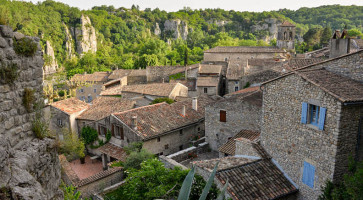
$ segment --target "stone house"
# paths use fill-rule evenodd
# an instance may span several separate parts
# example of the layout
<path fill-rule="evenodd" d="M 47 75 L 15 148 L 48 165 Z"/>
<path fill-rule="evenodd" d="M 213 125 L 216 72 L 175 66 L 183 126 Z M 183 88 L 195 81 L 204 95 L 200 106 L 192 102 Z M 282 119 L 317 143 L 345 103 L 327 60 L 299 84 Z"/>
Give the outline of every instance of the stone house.
<path fill-rule="evenodd" d="M 221 78 L 222 66 L 220 65 L 214 65 L 200 64 L 199 66 L 197 82 L 196 81 L 197 91 L 198 95 L 219 95 L 224 91 L 221 91 Z"/>
<path fill-rule="evenodd" d="M 136 107 L 139 107 L 149 105 L 153 100 L 157 98 L 166 97 L 172 99 L 174 99 L 179 96 L 184 97 L 188 97 L 188 88 L 184 85 L 180 83 L 152 83 L 148 84 L 132 85 L 123 86 L 119 85 L 119 86 L 112 87 L 108 89 L 101 92 L 101 95 L 106 96 L 121 96 L 124 98 L 131 100 L 136 101 Z"/>
<path fill-rule="evenodd" d="M 105 140 L 105 134 L 107 130 L 111 131 L 112 135 L 110 143 L 120 148 L 128 145 L 133 142 L 142 141 L 143 143 L 143 148 L 156 155 L 168 155 L 189 147 L 191 139 L 204 136 L 204 109 L 207 104 L 212 102 L 213 100 L 207 97 L 198 97 L 200 98 L 189 99 L 184 101 L 176 102 L 172 104 L 161 103 L 137 108 L 122 112 L 115 113 L 91 124 L 98 130 L 100 138 Z"/>
<path fill-rule="evenodd" d="M 333 36 L 330 40 L 329 51 L 329 58 L 333 58 L 358 51 L 363 48 L 363 40 L 361 39 L 353 38 L 349 36 L 347 30 L 343 30 L 341 34 L 339 30 L 336 30 Z"/>
<path fill-rule="evenodd" d="M 241 130 L 240 132 L 231 138 L 224 144 L 218 149 L 219 153 L 219 157 L 222 157 L 240 155 L 253 156 L 258 157 L 259 155 L 257 151 L 256 150 L 254 145 L 257 145 L 260 137 L 260 132 L 258 131 L 246 130 Z"/>
<path fill-rule="evenodd" d="M 117 69 L 113 71 L 112 71 L 108 78 L 109 82 L 110 81 L 122 78 L 127 77 L 127 82 L 125 85 L 141 84 L 145 84 L 147 82 L 146 71 L 145 69 Z"/>
<path fill-rule="evenodd" d="M 280 49 L 284 49 L 292 51 L 295 51 L 295 36 L 296 34 L 295 25 L 287 21 L 286 21 L 279 25 L 278 28 L 278 34 L 276 44 Z"/>
<path fill-rule="evenodd" d="M 113 80 L 106 82 L 108 83 L 103 84 L 103 86 L 102 90 L 110 89 L 111 88 L 117 86 L 122 86 L 127 85 L 127 80 L 128 80 L 127 78 L 129 77 L 126 76 Z"/>
<path fill-rule="evenodd" d="M 208 142 L 212 150 L 218 151 L 219 147 L 227 142 L 231 138 L 243 129 L 259 131 L 260 130 L 262 101 L 262 94 L 259 90 L 259 87 L 246 88 L 248 89 L 241 90 L 235 93 L 226 95 L 226 98 L 215 102 L 206 106 L 205 112 L 206 114 L 205 118 L 206 130 L 206 142 Z"/>
<path fill-rule="evenodd" d="M 76 96 L 79 100 L 87 102 L 91 102 L 99 96 L 103 88 L 103 84 L 105 84 L 108 80 L 109 72 L 95 72 L 92 74 L 86 74 L 88 73 L 82 74 L 78 74 L 74 75 L 71 79 L 72 82 L 75 82 L 86 83 L 86 86 L 84 86 L 77 88 L 76 92 Z"/>
<path fill-rule="evenodd" d="M 50 113 L 50 117 L 49 128 L 54 134 L 55 132 L 62 141 L 63 137 L 63 129 L 65 128 L 73 131 L 78 132 L 77 122 L 76 121 L 76 117 L 83 113 L 84 111 L 88 109 L 89 105 L 83 101 L 79 100 L 75 97 L 55 102 L 46 107 L 47 111 L 45 111 Z"/>
<path fill-rule="evenodd" d="M 94 100 L 87 110 L 86 110 L 76 117 L 78 132 L 80 133 L 82 128 L 86 125 L 110 115 L 115 112 L 120 112 L 128 110 L 133 109 L 136 103 L 137 102 L 126 99 L 118 97 L 99 96 L 98 98 Z"/>
<path fill-rule="evenodd" d="M 299 188 L 299 199 L 317 199 L 321 192 L 321 188 L 328 179 L 336 183 L 341 180 L 344 173 L 348 172 L 348 161 L 349 155 L 361 161 L 363 156 L 362 128 L 363 118 L 363 50 L 356 53 L 350 54 L 304 67 L 268 82 L 262 85 L 263 97 L 261 140 L 261 144 Z"/>

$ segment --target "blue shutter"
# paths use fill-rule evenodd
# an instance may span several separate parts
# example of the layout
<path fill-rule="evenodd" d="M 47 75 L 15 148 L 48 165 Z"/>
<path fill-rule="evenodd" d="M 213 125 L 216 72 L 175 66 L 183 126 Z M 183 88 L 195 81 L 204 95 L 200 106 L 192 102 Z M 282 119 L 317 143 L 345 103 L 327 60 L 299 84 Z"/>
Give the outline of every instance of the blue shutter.
<path fill-rule="evenodd" d="M 324 128 L 325 118 L 326 112 L 326 108 L 320 107 L 319 120 L 319 125 L 318 123 L 319 130 L 323 130 Z"/>
<path fill-rule="evenodd" d="M 309 163 L 304 161 L 304 165 L 303 172 L 302 182 L 312 188 L 314 188 L 314 181 L 315 171 L 315 167 Z"/>
<path fill-rule="evenodd" d="M 307 116 L 308 104 L 304 102 L 302 104 L 301 122 L 301 123 L 306 124 L 307 122 Z"/>

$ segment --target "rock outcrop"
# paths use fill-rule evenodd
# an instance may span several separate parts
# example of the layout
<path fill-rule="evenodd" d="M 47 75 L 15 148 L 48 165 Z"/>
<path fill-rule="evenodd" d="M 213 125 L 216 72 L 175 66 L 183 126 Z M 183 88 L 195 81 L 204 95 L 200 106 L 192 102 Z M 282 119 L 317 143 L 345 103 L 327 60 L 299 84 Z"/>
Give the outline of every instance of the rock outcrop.
<path fill-rule="evenodd" d="M 35 117 L 35 113 L 32 109 L 37 102 L 42 100 L 43 64 L 42 52 L 39 42 L 39 38 L 27 37 L 37 44 L 37 48 L 35 55 L 28 57 L 17 54 L 14 50 L 13 41 L 25 36 L 14 32 L 8 26 L 0 26 L 0 103 L 0 199 L 40 199 L 44 200 L 53 199 L 62 199 L 63 195 L 59 187 L 61 175 L 59 162 L 55 145 L 55 141 L 51 139 L 46 139 L 40 140 L 35 138 L 32 128 L 32 123 Z M 24 99 L 25 93 L 28 98 Z"/>
<path fill-rule="evenodd" d="M 223 26 L 231 22 L 229 21 L 219 20 L 211 19 L 206 22 L 209 24 L 215 24 L 219 27 Z"/>
<path fill-rule="evenodd" d="M 165 32 L 169 31 L 173 33 L 173 38 L 176 39 L 181 38 L 184 40 L 186 40 L 188 35 L 188 29 L 187 22 L 177 19 L 175 20 L 166 20 L 164 24 L 164 32 Z"/>
<path fill-rule="evenodd" d="M 76 42 L 76 49 L 77 53 L 81 55 L 89 51 L 93 53 L 96 53 L 97 49 L 97 40 L 95 28 L 92 26 L 90 18 L 88 16 L 82 15 L 81 20 L 80 18 L 81 27 L 79 28 L 75 28 L 73 36 L 75 38 Z"/>
<path fill-rule="evenodd" d="M 44 50 L 44 60 L 47 62 L 45 62 L 43 70 L 44 70 L 44 75 L 47 75 L 52 74 L 56 72 L 58 68 L 58 64 L 56 59 L 55 57 L 54 50 L 50 42 L 51 41 L 46 41 L 46 46 Z"/>
<path fill-rule="evenodd" d="M 273 39 L 275 39 L 277 38 L 278 30 L 278 25 L 282 24 L 281 23 L 281 22 L 274 18 L 268 18 L 264 20 L 264 21 L 250 27 L 252 32 L 261 31 L 268 31 L 269 33 L 269 35 L 264 38 L 260 38 L 268 42 Z"/>
<path fill-rule="evenodd" d="M 73 57 L 74 57 L 73 50 L 73 40 L 72 35 L 69 30 L 67 26 L 66 26 L 64 22 L 63 24 L 66 36 L 65 45 L 66 46 L 67 58 L 70 59 Z"/>
<path fill-rule="evenodd" d="M 159 36 L 161 34 L 161 30 L 158 23 L 156 23 L 154 27 L 154 34 Z"/>

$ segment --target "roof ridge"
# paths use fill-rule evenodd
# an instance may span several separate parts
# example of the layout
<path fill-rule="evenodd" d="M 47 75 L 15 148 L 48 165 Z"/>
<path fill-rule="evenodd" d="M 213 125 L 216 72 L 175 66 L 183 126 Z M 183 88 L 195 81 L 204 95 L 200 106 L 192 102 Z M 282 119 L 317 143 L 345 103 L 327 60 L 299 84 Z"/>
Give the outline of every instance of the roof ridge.
<path fill-rule="evenodd" d="M 220 170 L 216 173 L 218 173 L 229 170 L 236 168 L 238 168 L 244 166 L 250 165 L 261 161 L 267 160 L 268 159 L 259 158 L 261 159 L 257 159 L 251 162 L 245 163 L 240 165 L 234 166 Z"/>
<path fill-rule="evenodd" d="M 170 105 L 164 102 L 162 102 L 160 103 L 154 104 L 140 107 L 131 109 L 129 110 L 120 112 L 112 113 L 113 115 L 117 115 L 122 114 L 133 111 L 147 108 L 151 107 L 160 106 L 165 104 Z"/>

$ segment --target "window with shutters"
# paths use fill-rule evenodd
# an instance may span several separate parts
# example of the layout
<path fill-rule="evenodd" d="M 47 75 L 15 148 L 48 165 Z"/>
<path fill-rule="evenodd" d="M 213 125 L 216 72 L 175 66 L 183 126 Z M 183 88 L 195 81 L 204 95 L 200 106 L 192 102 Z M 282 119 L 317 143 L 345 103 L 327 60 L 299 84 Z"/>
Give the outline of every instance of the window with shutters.
<path fill-rule="evenodd" d="M 119 139 L 124 140 L 123 126 L 122 128 L 122 126 L 114 125 L 114 131 L 115 137 Z"/>
<path fill-rule="evenodd" d="M 307 185 L 311 188 L 314 188 L 314 183 L 315 171 L 315 167 L 311 164 L 305 161 L 304 160 L 303 169 L 302 182 Z"/>
<path fill-rule="evenodd" d="M 222 122 L 226 122 L 226 111 L 224 110 L 220 110 L 220 121 Z"/>
<path fill-rule="evenodd" d="M 325 119 L 326 113 L 326 108 L 317 105 L 311 104 L 309 104 L 305 102 L 302 103 L 302 104 L 301 123 L 306 124 L 310 124 L 320 129 L 318 130 L 323 130 L 324 128 Z"/>

